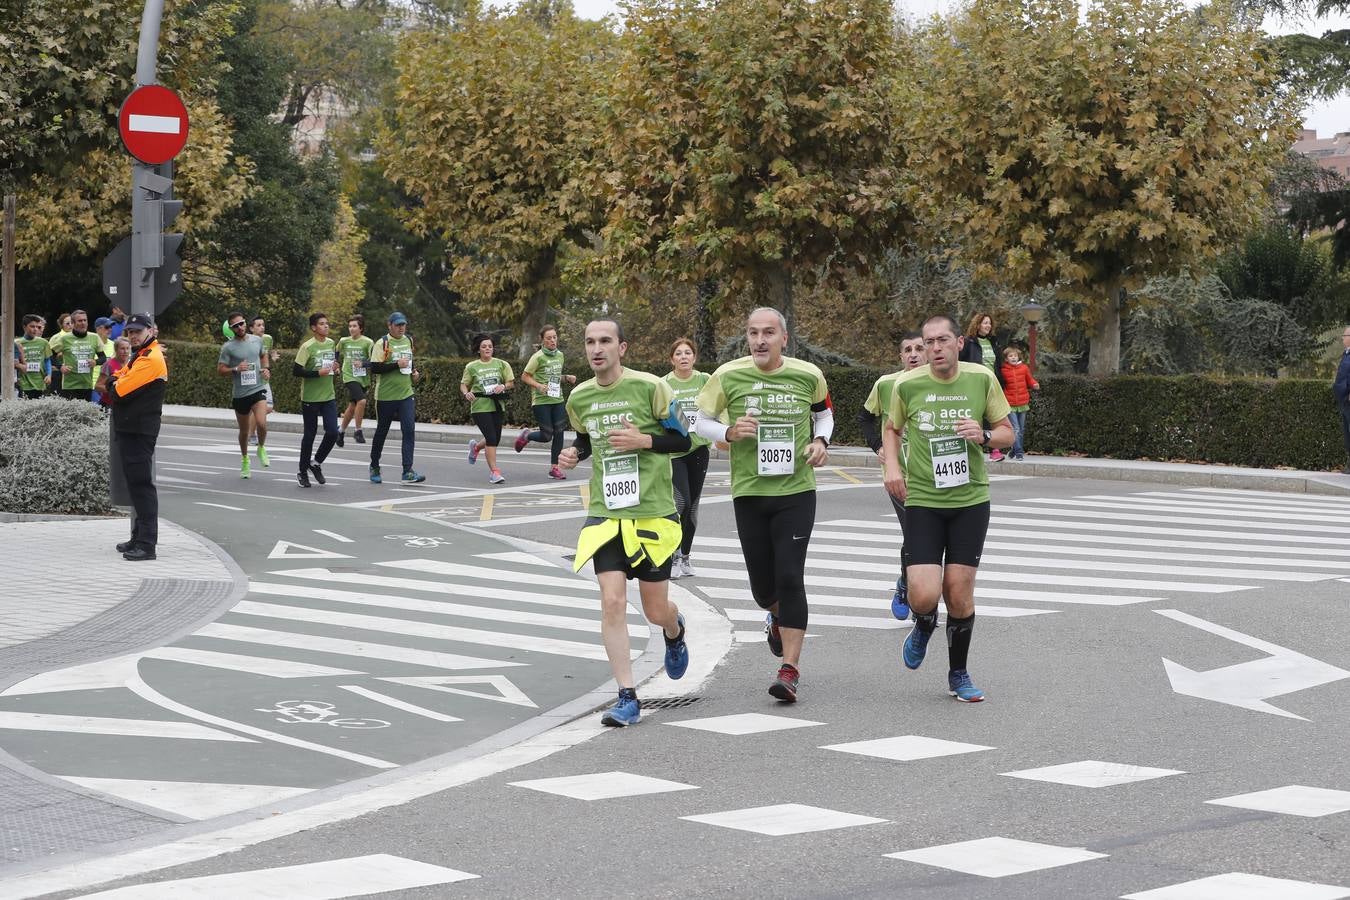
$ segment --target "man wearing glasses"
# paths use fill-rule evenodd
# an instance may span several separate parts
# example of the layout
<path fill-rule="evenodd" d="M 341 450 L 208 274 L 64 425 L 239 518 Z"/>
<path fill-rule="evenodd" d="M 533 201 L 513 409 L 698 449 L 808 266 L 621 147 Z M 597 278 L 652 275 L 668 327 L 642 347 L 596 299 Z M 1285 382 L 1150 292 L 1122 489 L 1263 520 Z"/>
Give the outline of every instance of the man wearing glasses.
<path fill-rule="evenodd" d="M 242 313 L 234 312 L 226 320 L 233 337 L 223 344 L 218 360 L 218 374 L 232 379 L 232 404 L 238 424 L 238 439 L 241 452 L 240 478 L 247 479 L 251 476 L 248 443 L 251 426 L 255 426 L 258 438 L 257 453 L 259 463 L 266 469 L 270 464 L 265 447 L 267 432 L 267 405 L 265 387 L 270 374 L 270 368 L 264 356 L 263 341 L 255 335 L 247 333 L 247 322 Z"/>

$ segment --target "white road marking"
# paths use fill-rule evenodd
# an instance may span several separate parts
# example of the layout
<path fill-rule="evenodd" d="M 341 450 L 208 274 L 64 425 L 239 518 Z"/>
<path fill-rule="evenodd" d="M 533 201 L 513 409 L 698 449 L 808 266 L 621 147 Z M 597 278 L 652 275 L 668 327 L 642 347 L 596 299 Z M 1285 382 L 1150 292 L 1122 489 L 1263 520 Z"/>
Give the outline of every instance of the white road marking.
<path fill-rule="evenodd" d="M 339 685 L 341 689 L 361 696 L 392 708 L 437 721 L 449 723 L 463 721 L 463 719 L 420 706 L 356 685 Z"/>
<path fill-rule="evenodd" d="M 1218 805 L 1306 817 L 1320 817 L 1350 811 L 1350 791 L 1295 785 L 1288 785 L 1282 787 L 1206 801 L 1207 804 Z"/>
<path fill-rule="evenodd" d="M 508 785 L 587 801 L 618 798 L 699 789 L 693 785 L 619 771 L 611 771 L 582 775 L 568 776 L 512 782 Z"/>
<path fill-rule="evenodd" d="M 1044 507 L 1029 505 L 1032 498 L 1015 508 L 1018 516 L 1055 516 L 1067 519 L 1083 518 L 1090 519 L 1100 519 L 1109 517 L 1112 511 L 1126 513 L 1118 516 L 1118 521 L 1136 523 L 1156 522 L 1174 524 L 1189 511 L 1182 509 L 1171 511 L 1162 509 L 1152 510 L 1143 510 L 1136 505 L 1095 503 L 1090 505 L 1092 509 L 1082 509 L 1072 506 L 1072 501 L 1048 501 L 1057 505 Z M 1230 529 L 1249 529 L 1270 528 L 1274 524 L 1288 531 L 1315 534 L 1344 534 L 1344 525 L 1321 525 L 1305 524 L 1284 519 L 1277 523 L 1244 519 L 1231 515 L 1211 514 L 1203 517 Z M 1301 535 L 1285 539 L 1302 539 Z M 1236 536 L 1241 536 L 1242 532 L 1231 532 Z"/>
<path fill-rule="evenodd" d="M 506 676 L 498 675 L 480 676 L 383 677 L 382 681 L 427 689 L 437 691 L 533 708 L 538 708 L 536 704 Z M 471 691 L 461 686 L 467 684 L 476 684 L 489 685 L 496 690 L 496 694 L 480 691 Z M 454 688 L 450 685 L 461 685 Z"/>
<path fill-rule="evenodd" d="M 527 665 L 519 662 L 494 660 L 415 648 L 320 636 L 301 633 L 233 625 L 218 622 L 206 625 L 191 636 L 265 645 L 282 648 L 328 653 L 359 658 L 379 659 L 449 670 L 512 667 Z"/>
<path fill-rule="evenodd" d="M 952 741 L 916 735 L 905 735 L 894 737 L 868 740 L 821 746 L 822 749 L 897 761 L 911 761 L 992 750 L 996 748 L 976 744 Z"/>
<path fill-rule="evenodd" d="M 314 532 L 321 535 L 342 543 L 353 543 L 356 542 L 352 539 L 328 530 L 320 529 L 313 529 Z"/>
<path fill-rule="evenodd" d="M 476 566 L 426 559 L 411 559 L 394 561 L 376 562 L 376 566 L 440 575 L 482 579 L 494 582 L 503 581 L 539 587 L 556 587 L 574 590 L 592 591 L 596 590 L 594 581 L 577 576 L 571 577 L 542 575 L 534 572 L 520 572 L 484 566 Z"/>
<path fill-rule="evenodd" d="M 335 900 L 452 883 L 479 877 L 473 874 L 386 854 L 378 854 L 329 861 L 189 878 L 121 888 L 86 896 L 88 900 L 216 900 L 223 897 L 282 898 L 289 900 Z"/>
<path fill-rule="evenodd" d="M 1350 897 L 1350 889 L 1333 885 L 1291 880 L 1237 872 L 1198 879 L 1155 889 L 1123 895 L 1122 900 L 1246 900 L 1342 900 Z"/>
<path fill-rule="evenodd" d="M 797 804 L 783 804 L 709 814 L 679 817 L 683 820 L 772 836 L 781 836 L 884 823 L 889 820 Z"/>
<path fill-rule="evenodd" d="M 1024 770 L 1000 773 L 1004 776 L 1028 780 L 1047 782 L 1094 789 L 1142 782 L 1148 780 L 1187 773 L 1179 770 L 1147 767 L 1090 760 Z"/>
<path fill-rule="evenodd" d="M 999 837 L 991 837 L 889 854 L 885 857 L 919 863 L 988 878 L 998 878 L 1099 859 L 1107 858 L 1107 854 L 1089 851 L 1084 848 L 1066 847 Z"/>
<path fill-rule="evenodd" d="M 364 674 L 359 671 L 280 659 L 228 653 L 175 646 L 167 646 L 144 653 L 141 658 L 164 660 L 284 679 L 295 678 L 318 678 Z"/>
<path fill-rule="evenodd" d="M 288 541 L 281 540 L 276 542 L 267 559 L 352 559 L 350 555 L 308 546 Z"/>
<path fill-rule="evenodd" d="M 254 743 L 251 739 L 190 722 L 47 714 L 10 711 L 0 711 L 0 729 L 91 734 L 117 736 L 161 738 L 180 740 L 199 740 Z"/>
<path fill-rule="evenodd" d="M 362 501 L 344 504 L 347 508 L 378 508 L 387 505 L 397 506 L 416 503 L 422 503 L 432 500 L 445 500 L 449 501 L 481 498 L 486 495 L 500 496 L 504 495 L 566 489 L 570 487 L 575 491 L 575 485 L 562 482 L 554 484 L 544 484 L 522 485 L 503 488 L 471 489 L 437 493 L 424 494 L 413 497 Z"/>
<path fill-rule="evenodd" d="M 738 736 L 824 725 L 826 723 L 792 717 L 759 713 L 743 713 L 662 723 L 664 725 Z"/>
<path fill-rule="evenodd" d="M 809 620 L 811 627 L 822 626 L 842 626 L 878 630 L 895 630 L 911 627 L 910 623 L 898 621 L 887 613 L 885 618 L 880 616 L 870 617 L 812 613 Z M 727 608 L 722 611 L 726 616 L 734 621 L 764 621 L 765 613 L 764 609 L 741 609 Z"/>
<path fill-rule="evenodd" d="M 520 551 L 509 551 L 511 552 L 476 554 L 474 558 L 518 563 L 556 570 L 557 566 L 550 562 L 539 558 L 531 554 Z"/>
<path fill-rule="evenodd" d="M 158 474 L 155 479 L 157 483 L 180 484 L 199 486 L 207 484 L 204 482 Z"/>
<path fill-rule="evenodd" d="M 310 793 L 312 789 L 263 785 L 114 779 L 64 775 L 63 779 L 90 789 L 197 820 L 213 818 L 277 802 Z"/>
<path fill-rule="evenodd" d="M 231 610 L 231 615 L 245 615 L 319 624 L 412 637 L 508 648 L 592 660 L 608 660 L 603 645 L 531 636 L 507 632 L 488 631 L 402 619 L 248 601 L 242 601 Z M 641 651 L 631 650 L 633 657 L 641 655 Z"/>
<path fill-rule="evenodd" d="M 600 604 L 592 586 L 578 580 L 577 585 L 592 595 L 586 598 L 561 597 L 551 592 L 547 595 L 511 590 L 495 586 L 470 585 L 377 575 L 363 574 L 359 576 L 359 586 L 375 588 L 380 587 L 470 598 L 482 600 L 488 598 L 556 607 L 599 611 Z M 275 570 L 266 574 L 301 579 L 334 582 L 342 577 L 322 567 L 309 569 Z"/>
<path fill-rule="evenodd" d="M 600 633 L 600 620 L 539 613 L 485 606 L 477 606 L 434 600 L 425 600 L 365 592 L 349 592 L 336 589 L 257 582 L 250 582 L 251 593 L 288 598 L 320 599 L 363 606 L 372 606 L 445 616 L 468 618 L 497 622 L 506 622 L 582 632 L 595 635 Z M 631 636 L 645 638 L 651 633 L 646 625 L 628 624 L 628 631 Z"/>
<path fill-rule="evenodd" d="M 245 508 L 222 504 L 199 501 L 194 501 L 195 505 L 224 509 L 232 511 L 246 511 Z"/>
<path fill-rule="evenodd" d="M 1341 525 L 1350 523 L 1350 516 L 1314 514 L 1306 511 L 1281 512 L 1198 502 L 1172 502 L 1130 495 L 1092 499 L 1077 498 L 1071 499 L 1023 498 L 1018 503 L 1051 504 L 1074 507 L 1088 507 L 1104 510 L 1120 510 L 1132 513 L 1146 513 L 1163 512 L 1189 515 L 1200 518 L 1243 523 L 1242 527 L 1268 527 L 1273 523 L 1295 527 L 1304 522 L 1331 523 Z"/>

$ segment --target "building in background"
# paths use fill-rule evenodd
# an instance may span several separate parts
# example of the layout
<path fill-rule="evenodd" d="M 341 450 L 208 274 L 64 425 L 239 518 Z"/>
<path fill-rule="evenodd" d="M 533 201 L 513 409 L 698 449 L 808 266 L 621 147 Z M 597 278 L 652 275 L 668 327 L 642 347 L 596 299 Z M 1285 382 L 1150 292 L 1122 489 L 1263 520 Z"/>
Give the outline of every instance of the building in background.
<path fill-rule="evenodd" d="M 1314 161 L 1320 166 L 1341 176 L 1350 178 L 1350 132 L 1340 132 L 1329 138 L 1320 138 L 1315 130 L 1303 129 L 1300 137 L 1293 145 L 1293 151 Z"/>

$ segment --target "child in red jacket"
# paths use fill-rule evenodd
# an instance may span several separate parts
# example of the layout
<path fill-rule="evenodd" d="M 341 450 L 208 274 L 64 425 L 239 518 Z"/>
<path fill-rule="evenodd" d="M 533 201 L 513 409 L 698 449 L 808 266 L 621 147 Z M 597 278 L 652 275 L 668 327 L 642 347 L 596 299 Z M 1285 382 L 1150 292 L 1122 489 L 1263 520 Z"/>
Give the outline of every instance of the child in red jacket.
<path fill-rule="evenodd" d="M 1007 458 L 1020 461 L 1024 458 L 1023 437 L 1027 413 L 1030 405 L 1030 391 L 1039 389 L 1039 385 L 1034 378 L 1029 368 L 1022 360 L 1021 351 L 1016 347 L 1007 347 L 1003 352 L 1004 361 L 1001 366 L 1001 372 L 1005 396 L 1011 408 L 1010 419 L 1014 429 L 1015 440 Z"/>

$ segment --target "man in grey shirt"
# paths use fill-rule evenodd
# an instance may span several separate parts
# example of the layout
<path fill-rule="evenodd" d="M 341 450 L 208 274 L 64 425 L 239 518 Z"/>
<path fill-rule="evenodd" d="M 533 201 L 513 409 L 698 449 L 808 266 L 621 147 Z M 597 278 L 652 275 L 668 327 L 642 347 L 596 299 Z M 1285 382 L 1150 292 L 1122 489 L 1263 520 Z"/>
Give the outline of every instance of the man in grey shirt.
<path fill-rule="evenodd" d="M 268 360 L 264 358 L 262 341 L 259 337 L 247 333 L 247 322 L 242 313 L 232 312 L 225 321 L 234 338 L 223 344 L 218 360 L 218 373 L 232 379 L 232 404 L 238 424 L 238 439 L 241 452 L 241 478 L 248 479 L 251 474 L 248 453 L 248 440 L 251 426 L 255 426 L 258 437 L 257 454 L 259 463 L 266 469 L 270 464 L 265 447 L 267 432 L 266 418 L 267 410 L 265 386 L 270 374 Z"/>

